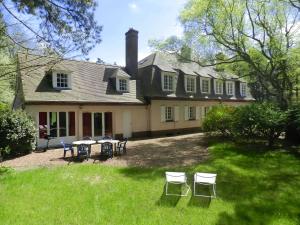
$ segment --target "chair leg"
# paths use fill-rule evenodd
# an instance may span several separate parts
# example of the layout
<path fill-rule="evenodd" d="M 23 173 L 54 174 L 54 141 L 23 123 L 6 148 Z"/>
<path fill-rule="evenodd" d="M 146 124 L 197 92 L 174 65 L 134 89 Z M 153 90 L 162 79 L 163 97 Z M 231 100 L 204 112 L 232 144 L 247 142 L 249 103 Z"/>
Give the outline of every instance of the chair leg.
<path fill-rule="evenodd" d="M 168 195 L 168 182 L 166 182 L 166 195 Z"/>
<path fill-rule="evenodd" d="M 64 149 L 64 156 L 63 156 L 65 159 L 66 155 L 66 151 Z"/>
<path fill-rule="evenodd" d="M 216 198 L 216 184 L 213 184 L 213 190 L 214 196 L 212 197 Z"/>

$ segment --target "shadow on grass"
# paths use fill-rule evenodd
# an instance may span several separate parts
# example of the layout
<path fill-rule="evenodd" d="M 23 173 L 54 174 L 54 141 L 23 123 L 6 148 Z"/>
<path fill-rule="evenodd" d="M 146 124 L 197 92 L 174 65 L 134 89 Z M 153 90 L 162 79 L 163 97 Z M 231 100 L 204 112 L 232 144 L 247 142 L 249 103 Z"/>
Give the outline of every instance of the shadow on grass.
<path fill-rule="evenodd" d="M 196 207 L 209 208 L 210 204 L 212 199 L 209 197 L 198 196 L 194 196 L 194 190 L 192 187 L 192 195 L 188 204 L 188 206 Z M 196 192 L 198 195 L 202 195 L 211 196 L 211 191 L 209 186 L 207 185 L 196 185 Z"/>
<path fill-rule="evenodd" d="M 160 198 L 156 203 L 156 205 L 160 206 L 169 207 L 176 207 L 177 204 L 181 197 L 181 196 L 170 195 L 166 195 L 166 184 L 163 189 L 163 192 Z M 182 187 L 179 185 L 169 185 L 168 188 L 168 193 L 176 194 L 178 195 L 182 194 Z"/>

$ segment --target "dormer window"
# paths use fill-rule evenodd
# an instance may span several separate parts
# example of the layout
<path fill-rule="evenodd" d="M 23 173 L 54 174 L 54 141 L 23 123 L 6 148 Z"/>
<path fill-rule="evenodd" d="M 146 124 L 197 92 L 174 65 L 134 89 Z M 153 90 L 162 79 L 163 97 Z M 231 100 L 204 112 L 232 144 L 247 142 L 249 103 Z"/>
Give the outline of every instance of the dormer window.
<path fill-rule="evenodd" d="M 210 93 L 210 78 L 205 78 L 201 77 L 200 79 L 201 93 L 208 93 L 206 94 Z"/>
<path fill-rule="evenodd" d="M 117 91 L 124 92 L 128 92 L 129 90 L 129 79 L 121 78 L 117 78 L 117 83 L 116 88 L 117 86 Z"/>
<path fill-rule="evenodd" d="M 215 80 L 215 86 L 214 84 L 215 90 L 215 94 L 223 94 L 223 81 L 221 80 Z"/>
<path fill-rule="evenodd" d="M 58 89 L 71 89 L 71 77 L 70 72 L 62 71 L 53 71 L 52 76 L 52 78 L 53 88 Z"/>
<path fill-rule="evenodd" d="M 175 85 L 174 86 L 175 79 L 174 74 L 170 73 L 163 72 L 162 75 L 162 87 L 163 91 L 174 91 L 175 87 L 174 89 Z"/>
<path fill-rule="evenodd" d="M 240 93 L 242 97 L 246 97 L 247 95 L 247 84 L 245 83 L 240 83 Z"/>
<path fill-rule="evenodd" d="M 190 76 L 186 75 L 185 78 L 185 88 L 186 92 L 196 92 L 196 77 L 194 76 Z"/>
<path fill-rule="evenodd" d="M 234 95 L 235 90 L 234 86 L 234 82 L 232 81 L 226 81 L 226 91 L 227 95 Z"/>

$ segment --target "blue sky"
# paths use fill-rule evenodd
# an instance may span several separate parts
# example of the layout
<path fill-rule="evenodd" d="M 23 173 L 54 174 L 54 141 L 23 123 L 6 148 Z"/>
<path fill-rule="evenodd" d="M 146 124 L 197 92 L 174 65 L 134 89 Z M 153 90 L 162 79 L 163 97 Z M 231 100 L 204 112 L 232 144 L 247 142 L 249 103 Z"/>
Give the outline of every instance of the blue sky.
<path fill-rule="evenodd" d="M 96 20 L 103 26 L 102 37 L 102 42 L 91 51 L 89 55 L 90 61 L 95 61 L 98 57 L 108 63 L 112 63 L 116 62 L 119 65 L 124 65 L 125 61 L 125 32 L 131 27 L 139 31 L 139 60 L 151 53 L 151 51 L 148 46 L 148 40 L 165 38 L 172 35 L 182 35 L 183 30 L 178 19 L 179 12 L 184 6 L 187 0 L 138 0 L 134 1 L 128 0 L 98 0 L 98 7 L 95 14 Z"/>

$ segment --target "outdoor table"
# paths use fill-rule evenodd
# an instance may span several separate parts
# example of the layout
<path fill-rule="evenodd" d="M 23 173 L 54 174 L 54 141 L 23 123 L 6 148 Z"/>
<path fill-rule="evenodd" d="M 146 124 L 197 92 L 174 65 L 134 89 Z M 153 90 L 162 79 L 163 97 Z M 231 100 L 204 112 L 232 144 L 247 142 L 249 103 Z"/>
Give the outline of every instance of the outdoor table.
<path fill-rule="evenodd" d="M 89 156 L 91 153 L 91 146 L 92 144 L 96 144 L 96 141 L 90 140 L 79 140 L 81 141 L 76 141 L 72 142 L 72 144 L 77 146 L 83 144 L 90 146 L 89 147 Z"/>
<path fill-rule="evenodd" d="M 116 151 L 116 147 L 117 143 L 121 142 L 119 140 L 115 140 L 111 139 L 112 140 L 108 139 L 103 139 L 105 140 L 98 140 L 97 143 L 102 144 L 106 142 L 112 143 L 114 146 L 114 153 Z"/>

